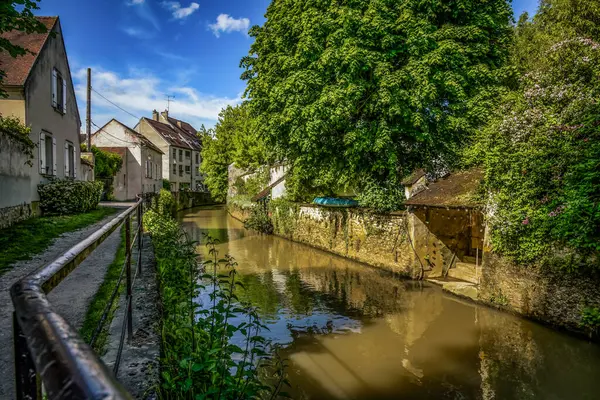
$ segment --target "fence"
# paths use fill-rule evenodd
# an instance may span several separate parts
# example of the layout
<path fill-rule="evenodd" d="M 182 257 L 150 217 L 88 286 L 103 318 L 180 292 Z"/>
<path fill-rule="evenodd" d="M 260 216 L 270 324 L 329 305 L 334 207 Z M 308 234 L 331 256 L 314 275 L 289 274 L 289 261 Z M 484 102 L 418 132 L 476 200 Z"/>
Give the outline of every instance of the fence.
<path fill-rule="evenodd" d="M 13 285 L 11 295 L 15 310 L 13 315 L 16 394 L 18 400 L 42 400 L 42 384 L 48 399 L 131 399 L 130 395 L 116 380 L 126 333 L 129 341 L 132 337 L 132 289 L 135 278 L 141 272 L 141 263 L 144 199 L 140 199 L 136 204 L 122 213 L 85 240 L 79 243 L 50 264 Z M 84 342 L 73 327 L 53 309 L 46 296 L 79 265 L 112 233 L 125 223 L 126 258 L 119 280 L 91 341 L 92 345 L 102 330 L 111 307 L 117 297 L 122 278 L 126 279 L 127 295 L 118 355 L 111 373 L 89 345 Z M 132 276 L 131 264 L 133 249 L 137 241 L 138 258 L 136 275 Z M 131 225 L 134 218 L 138 220 L 133 241 Z"/>

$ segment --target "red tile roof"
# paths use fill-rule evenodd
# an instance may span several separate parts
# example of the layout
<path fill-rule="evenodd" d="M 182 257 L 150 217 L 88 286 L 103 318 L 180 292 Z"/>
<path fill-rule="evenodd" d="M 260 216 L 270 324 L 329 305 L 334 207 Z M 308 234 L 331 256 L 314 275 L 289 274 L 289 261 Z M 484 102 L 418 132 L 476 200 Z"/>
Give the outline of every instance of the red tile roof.
<path fill-rule="evenodd" d="M 477 196 L 477 192 L 484 175 L 482 170 L 478 168 L 453 173 L 428 185 L 427 189 L 419 193 L 407 200 L 404 204 L 410 206 L 454 207 L 467 207 L 471 208 L 480 206 Z"/>
<path fill-rule="evenodd" d="M 32 34 L 28 34 L 15 30 L 3 33 L 0 37 L 9 40 L 12 44 L 21 46 L 35 54 L 28 53 L 22 56 L 14 58 L 6 51 L 0 52 L 0 70 L 4 71 L 6 75 L 2 83 L 6 86 L 23 86 L 27 79 L 39 53 L 50 35 L 50 32 L 58 21 L 58 17 L 37 17 L 37 19 L 45 25 L 49 32 L 40 34 L 36 33 Z"/>
<path fill-rule="evenodd" d="M 168 116 L 169 123 L 185 135 L 187 140 L 191 142 L 195 150 L 201 150 L 201 142 L 197 135 L 197 130 L 190 124 L 184 121 L 179 120 Z"/>

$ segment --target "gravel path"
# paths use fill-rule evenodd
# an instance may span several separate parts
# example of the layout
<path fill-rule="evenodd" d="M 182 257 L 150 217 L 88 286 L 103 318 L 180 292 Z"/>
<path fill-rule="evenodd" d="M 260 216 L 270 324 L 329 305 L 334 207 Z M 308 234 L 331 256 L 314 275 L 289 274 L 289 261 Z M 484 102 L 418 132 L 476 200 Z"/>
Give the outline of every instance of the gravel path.
<path fill-rule="evenodd" d="M 95 224 L 81 230 L 63 234 L 44 252 L 27 261 L 15 263 L 12 269 L 0 278 L 0 346 L 3 350 L 0 354 L 0 399 L 7 400 L 15 398 L 14 387 L 12 328 L 12 315 L 13 309 L 10 297 L 9 290 L 13 283 L 52 261 L 79 242 L 88 237 L 116 215 L 116 213 Z M 120 241 L 120 232 L 118 228 L 74 271 L 49 295 L 49 300 L 65 319 L 77 328 L 81 326 L 88 305 L 102 282 L 108 266 L 114 258 Z"/>

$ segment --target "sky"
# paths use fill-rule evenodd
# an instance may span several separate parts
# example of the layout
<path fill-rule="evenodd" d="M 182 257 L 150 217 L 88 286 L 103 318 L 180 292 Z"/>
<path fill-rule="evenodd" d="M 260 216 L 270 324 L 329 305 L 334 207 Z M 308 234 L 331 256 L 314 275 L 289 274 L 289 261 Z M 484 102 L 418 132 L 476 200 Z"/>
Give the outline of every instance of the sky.
<path fill-rule="evenodd" d="M 154 0 L 40 0 L 38 15 L 59 15 L 61 22 L 81 116 L 85 119 L 86 79 L 86 68 L 92 68 L 92 121 L 100 127 L 114 117 L 133 128 L 141 116 L 151 117 L 153 108 L 161 111 L 167 108 L 167 96 L 173 96 L 170 105 L 170 115 L 189 122 L 198 129 L 202 123 L 208 128 L 214 126 L 221 108 L 241 102 L 246 82 L 239 79 L 242 71 L 239 66 L 240 59 L 248 53 L 252 40 L 247 33 L 251 26 L 264 24 L 264 15 L 271 0 L 188 0 L 176 1 Z M 538 0 L 514 0 L 513 5 L 517 17 L 524 11 L 535 13 Z"/>

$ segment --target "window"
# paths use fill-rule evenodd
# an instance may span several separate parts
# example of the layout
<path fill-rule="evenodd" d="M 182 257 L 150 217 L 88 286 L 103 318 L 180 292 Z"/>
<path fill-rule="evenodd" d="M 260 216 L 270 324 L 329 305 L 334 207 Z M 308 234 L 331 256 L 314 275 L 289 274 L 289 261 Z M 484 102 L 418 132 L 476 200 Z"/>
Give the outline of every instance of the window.
<path fill-rule="evenodd" d="M 76 178 L 76 166 L 75 162 L 76 156 L 75 158 L 76 151 L 74 145 L 70 142 L 66 141 L 65 144 L 64 162 L 65 170 L 65 177 Z"/>
<path fill-rule="evenodd" d="M 183 151 L 181 150 L 179 150 L 179 161 L 182 162 L 183 160 Z"/>
<path fill-rule="evenodd" d="M 186 151 L 185 154 L 186 160 L 189 160 L 191 158 L 191 154 L 190 151 Z"/>
<path fill-rule="evenodd" d="M 46 132 L 40 133 L 39 147 L 40 169 L 40 173 L 44 175 L 48 175 L 55 176 L 57 172 L 56 157 L 56 139 Z"/>
<path fill-rule="evenodd" d="M 179 175 L 180 177 L 183 176 L 183 165 L 179 165 Z"/>
<path fill-rule="evenodd" d="M 177 150 L 174 148 L 172 152 L 173 154 L 173 160 L 176 161 L 177 157 Z"/>
<path fill-rule="evenodd" d="M 148 161 L 148 159 L 145 163 L 145 177 L 147 178 L 151 178 L 152 176 L 152 166 L 151 161 Z"/>
<path fill-rule="evenodd" d="M 191 172 L 191 166 L 187 165 L 185 168 L 185 170 L 186 174 L 190 174 Z"/>
<path fill-rule="evenodd" d="M 173 174 L 176 175 L 177 173 L 177 165 L 175 164 L 173 164 Z"/>
<path fill-rule="evenodd" d="M 53 69 L 52 82 L 52 105 L 55 110 L 63 114 L 66 114 L 66 101 L 67 91 L 66 82 L 63 78 L 60 72 L 56 68 Z"/>
<path fill-rule="evenodd" d="M 195 155 L 195 160 L 196 164 L 199 164 L 199 155 L 197 152 Z"/>

